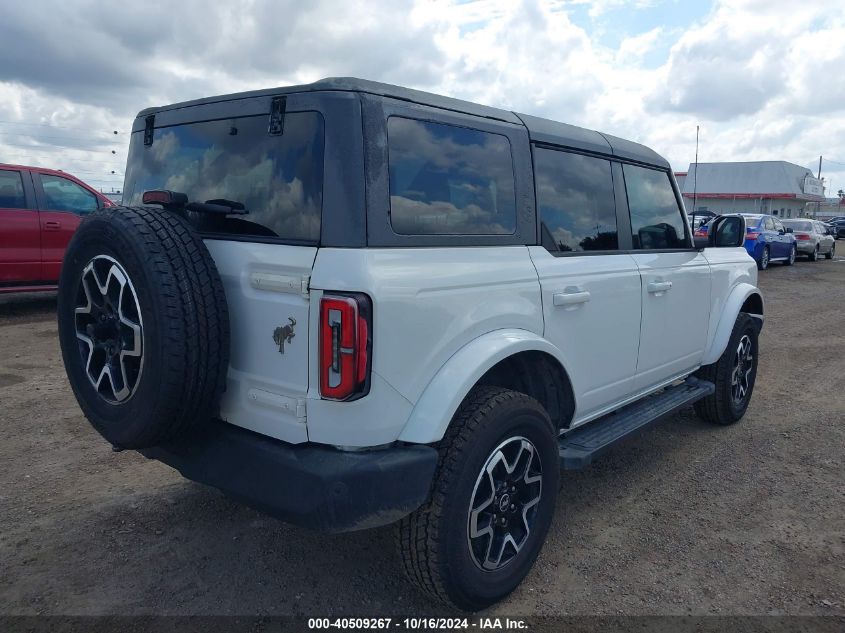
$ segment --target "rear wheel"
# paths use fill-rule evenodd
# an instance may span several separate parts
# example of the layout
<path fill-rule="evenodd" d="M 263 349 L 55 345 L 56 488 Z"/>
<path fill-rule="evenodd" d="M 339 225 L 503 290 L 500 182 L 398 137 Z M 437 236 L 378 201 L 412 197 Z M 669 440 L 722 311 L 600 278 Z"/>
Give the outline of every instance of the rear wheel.
<path fill-rule="evenodd" d="M 428 503 L 398 524 L 396 532 L 397 543 L 407 577 L 422 591 L 439 600 L 465 610 L 479 610 L 502 599 L 517 587 L 530 570 L 539 553 L 552 519 L 559 481 L 559 460 L 555 430 L 545 410 L 537 401 L 524 394 L 496 387 L 479 387 L 470 393 L 456 414 L 440 446 L 440 457 L 431 497 Z"/>
<path fill-rule="evenodd" d="M 825 256 L 827 260 L 833 259 L 833 258 L 835 254 L 835 244 L 831 244 L 831 246 L 828 252 Z"/>
<path fill-rule="evenodd" d="M 769 246 L 764 246 L 760 259 L 757 264 L 759 270 L 767 270 L 769 263 Z"/>
<path fill-rule="evenodd" d="M 789 257 L 784 261 L 784 265 L 789 266 L 794 265 L 796 258 L 797 250 L 795 245 L 792 245 L 791 248 Z"/>
<path fill-rule="evenodd" d="M 808 260 L 814 262 L 818 260 L 819 254 L 819 246 L 817 245 L 812 253 L 808 255 Z"/>
<path fill-rule="evenodd" d="M 739 313 L 726 349 L 716 363 L 702 367 L 696 374 L 699 378 L 715 383 L 715 393 L 695 403 L 695 411 L 703 419 L 708 422 L 721 425 L 728 425 L 734 423 L 743 417 L 750 401 L 756 378 L 758 350 L 758 328 L 752 317 L 744 313 Z"/>

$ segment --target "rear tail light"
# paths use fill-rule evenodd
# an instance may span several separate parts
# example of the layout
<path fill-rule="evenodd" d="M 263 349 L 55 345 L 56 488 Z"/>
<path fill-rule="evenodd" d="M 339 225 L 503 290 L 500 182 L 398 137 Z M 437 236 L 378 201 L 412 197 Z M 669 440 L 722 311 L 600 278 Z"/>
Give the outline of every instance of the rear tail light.
<path fill-rule="evenodd" d="M 746 239 L 752 240 L 756 240 L 759 236 L 759 232 L 753 229 L 749 228 L 748 227 L 746 234 Z"/>
<path fill-rule="evenodd" d="M 320 391 L 322 398 L 336 400 L 352 400 L 366 395 L 369 389 L 372 341 L 371 336 L 371 326 L 372 312 L 370 299 L 364 294 L 324 294 L 320 301 L 319 352 Z"/>
<path fill-rule="evenodd" d="M 811 239 L 810 235 L 801 233 L 796 233 L 794 237 L 798 240 L 809 240 Z"/>
<path fill-rule="evenodd" d="M 706 237 L 708 233 L 707 229 L 701 228 L 700 228 L 696 230 L 694 235 L 697 237 Z"/>

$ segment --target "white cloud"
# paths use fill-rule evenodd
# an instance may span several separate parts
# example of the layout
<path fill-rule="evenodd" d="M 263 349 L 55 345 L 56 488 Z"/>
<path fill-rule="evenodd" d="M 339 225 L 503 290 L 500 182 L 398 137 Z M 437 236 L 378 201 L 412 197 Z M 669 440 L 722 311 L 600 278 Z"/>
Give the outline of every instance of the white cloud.
<path fill-rule="evenodd" d="M 799 4 L 791 0 L 719 0 L 704 18 L 679 28 L 658 23 L 627 33 L 613 50 L 570 18 L 569 11 L 586 9 L 597 30 L 605 13 L 628 11 L 633 25 L 637 10 L 671 0 L 481 0 L 459 3 L 449 0 L 391 2 L 318 0 L 306 4 L 292 0 L 232 0 L 226 4 L 195 1 L 105 4 L 89 0 L 57 4 L 33 0 L 7 6 L 0 30 L 0 120 L 57 125 L 57 129 L 0 124 L 0 150 L 4 160 L 50 164 L 72 171 L 106 173 L 112 169 L 122 173 L 127 129 L 135 113 L 143 107 L 221 93 L 310 81 L 323 76 L 352 75 L 433 91 L 594 128 L 650 145 L 682 170 L 693 159 L 696 123 L 701 125 L 701 160 L 783 159 L 809 166 L 820 153 L 845 162 L 845 87 L 837 74 L 845 65 L 845 25 L 840 0 L 821 0 Z M 845 166 L 829 165 L 831 171 L 834 189 L 845 185 Z M 655 67 L 653 55 L 668 48 L 668 57 Z M 47 140 L 48 135 L 77 137 L 59 142 Z M 78 149 L 54 149 L 62 143 Z M 108 162 L 114 148 L 119 158 Z"/>

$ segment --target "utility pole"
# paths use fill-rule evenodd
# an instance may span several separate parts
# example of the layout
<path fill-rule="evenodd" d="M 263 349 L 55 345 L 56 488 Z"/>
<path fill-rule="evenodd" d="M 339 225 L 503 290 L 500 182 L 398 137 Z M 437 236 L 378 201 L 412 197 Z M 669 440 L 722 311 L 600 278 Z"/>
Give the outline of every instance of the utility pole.
<path fill-rule="evenodd" d="M 693 222 L 693 230 L 695 230 L 695 218 L 697 210 L 697 172 L 698 164 L 699 142 L 699 124 L 696 127 L 696 142 L 695 159 L 694 184 L 693 207 L 692 218 Z"/>
<path fill-rule="evenodd" d="M 821 185 L 821 176 L 822 160 L 822 156 L 820 156 L 819 161 L 818 175 L 817 177 Z M 820 209 L 820 201 L 817 201 L 816 210 L 814 215 L 814 219 L 818 219 L 818 213 Z M 822 196 L 824 196 L 824 189 L 822 184 Z"/>

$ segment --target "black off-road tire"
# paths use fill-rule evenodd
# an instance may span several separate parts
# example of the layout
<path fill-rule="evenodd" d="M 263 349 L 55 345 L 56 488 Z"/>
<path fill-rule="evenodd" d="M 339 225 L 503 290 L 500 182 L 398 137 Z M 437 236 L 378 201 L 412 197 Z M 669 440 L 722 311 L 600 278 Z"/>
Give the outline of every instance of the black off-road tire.
<path fill-rule="evenodd" d="M 717 362 L 700 368 L 696 373 L 697 377 L 715 384 L 714 394 L 696 402 L 694 408 L 699 417 L 712 424 L 725 425 L 733 424 L 743 417 L 750 402 L 756 377 L 758 353 L 758 340 L 759 328 L 754 318 L 745 313 L 739 313 L 726 348 Z M 746 396 L 739 403 L 733 398 L 732 380 L 735 363 L 735 354 L 743 336 L 749 336 L 753 358 L 753 364 L 749 377 L 749 384 Z"/>
<path fill-rule="evenodd" d="M 67 375 L 80 407 L 95 429 L 115 447 L 137 449 L 155 446 L 200 425 L 216 414 L 225 385 L 229 356 L 229 325 L 227 303 L 220 276 L 201 238 L 184 219 L 172 213 L 148 208 L 111 207 L 97 210 L 84 220 L 67 248 L 59 285 L 58 318 L 60 343 Z M 87 352 L 95 346 L 80 341 L 78 333 L 92 325 L 81 325 L 75 310 L 86 301 L 86 291 L 105 276 L 104 270 L 114 262 L 115 268 L 130 280 L 139 314 L 133 316 L 141 325 L 140 335 L 130 334 L 131 339 L 141 339 L 141 356 L 132 394 L 120 401 L 114 388 L 97 387 L 89 376 Z M 99 298 L 115 313 L 113 303 L 104 295 Z M 92 276 L 92 268 L 102 267 L 99 276 Z M 99 318 L 108 320 L 100 311 Z M 85 273 L 87 284 L 81 283 Z"/>
<path fill-rule="evenodd" d="M 560 475 L 556 432 L 545 409 L 534 399 L 521 393 L 497 387 L 477 387 L 468 395 L 455 415 L 439 448 L 440 455 L 430 499 L 427 503 L 396 525 L 396 541 L 406 574 L 410 581 L 430 597 L 463 610 L 476 611 L 499 601 L 515 589 L 529 572 L 541 549 L 553 516 Z M 528 438 L 535 447 L 542 466 L 542 488 L 533 524 L 521 550 L 501 568 L 490 571 L 481 569 L 473 558 L 469 541 L 469 510 L 482 469 L 498 447 L 511 438 Z"/>

